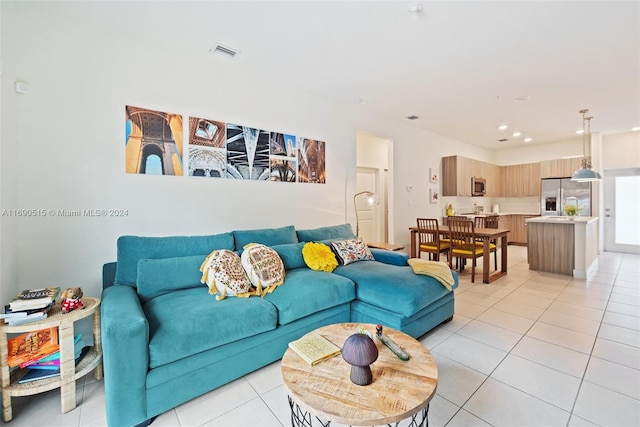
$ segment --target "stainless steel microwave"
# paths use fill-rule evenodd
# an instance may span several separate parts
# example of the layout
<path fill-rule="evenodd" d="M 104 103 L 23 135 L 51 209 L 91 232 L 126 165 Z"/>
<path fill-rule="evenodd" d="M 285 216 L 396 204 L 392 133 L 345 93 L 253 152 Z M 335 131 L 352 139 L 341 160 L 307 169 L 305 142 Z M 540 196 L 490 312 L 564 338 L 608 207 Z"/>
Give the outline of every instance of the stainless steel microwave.
<path fill-rule="evenodd" d="M 486 179 L 479 177 L 472 177 L 472 187 L 471 192 L 472 196 L 485 196 L 486 194 Z"/>

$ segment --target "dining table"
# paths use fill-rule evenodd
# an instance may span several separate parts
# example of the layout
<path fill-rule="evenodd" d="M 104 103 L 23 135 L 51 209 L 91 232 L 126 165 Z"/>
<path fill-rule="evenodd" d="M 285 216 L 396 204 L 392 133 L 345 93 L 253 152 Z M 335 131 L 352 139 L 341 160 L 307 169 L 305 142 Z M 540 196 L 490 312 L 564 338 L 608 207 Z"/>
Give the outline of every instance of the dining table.
<path fill-rule="evenodd" d="M 483 270 L 482 268 L 483 283 L 490 283 L 507 274 L 508 252 L 508 242 L 507 237 L 510 229 L 479 228 L 474 228 L 474 234 L 476 239 L 482 240 L 483 244 Z M 501 248 L 500 269 L 490 272 L 490 260 L 491 256 L 490 249 L 490 243 L 495 240 L 500 242 L 499 247 Z M 411 238 L 411 243 L 410 254 L 411 258 L 415 258 L 418 251 L 417 245 L 418 241 L 417 237 L 418 231 L 418 227 L 409 227 Z M 450 238 L 450 231 L 448 225 L 439 225 L 439 231 L 440 235 L 445 238 Z"/>

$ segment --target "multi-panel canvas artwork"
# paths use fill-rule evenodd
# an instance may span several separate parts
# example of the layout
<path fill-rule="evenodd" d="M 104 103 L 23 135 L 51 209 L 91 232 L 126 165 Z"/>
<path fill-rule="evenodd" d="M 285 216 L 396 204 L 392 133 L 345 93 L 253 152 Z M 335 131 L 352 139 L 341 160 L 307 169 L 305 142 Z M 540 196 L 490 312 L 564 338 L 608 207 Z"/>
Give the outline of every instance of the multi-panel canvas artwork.
<path fill-rule="evenodd" d="M 125 169 L 127 173 L 140 174 L 174 175 L 179 176 L 183 175 L 182 156 L 182 142 L 183 136 L 182 115 L 129 106 L 126 106 L 125 117 Z"/>
<path fill-rule="evenodd" d="M 188 144 L 186 156 L 186 168 L 188 176 L 250 180 L 265 180 L 285 182 L 326 183 L 325 168 L 325 142 L 285 133 L 281 133 L 200 117 L 188 117 Z M 182 175 L 182 116 L 134 107 L 126 106 L 126 169 L 128 173 L 151 173 L 167 175 Z"/>

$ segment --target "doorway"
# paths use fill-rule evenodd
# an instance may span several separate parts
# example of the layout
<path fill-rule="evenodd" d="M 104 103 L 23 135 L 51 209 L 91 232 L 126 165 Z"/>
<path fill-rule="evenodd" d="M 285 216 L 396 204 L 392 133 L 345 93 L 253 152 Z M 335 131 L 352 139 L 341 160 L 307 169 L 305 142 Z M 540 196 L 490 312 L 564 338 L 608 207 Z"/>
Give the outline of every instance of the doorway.
<path fill-rule="evenodd" d="M 393 174 L 391 168 L 393 152 L 393 144 L 391 140 L 359 132 L 357 136 L 357 160 L 356 193 L 363 191 L 369 191 L 375 193 L 380 203 L 375 206 L 367 205 L 365 197 L 359 197 L 355 202 L 355 208 L 357 212 L 357 223 L 355 228 L 359 228 L 359 234 L 365 242 L 385 242 L 394 243 L 393 228 L 393 210 L 388 208 L 393 205 Z"/>
<path fill-rule="evenodd" d="M 640 254 L 640 224 L 637 220 L 640 216 L 640 168 L 606 170 L 604 180 L 605 213 L 604 218 L 605 251 L 619 252 L 635 254 Z"/>

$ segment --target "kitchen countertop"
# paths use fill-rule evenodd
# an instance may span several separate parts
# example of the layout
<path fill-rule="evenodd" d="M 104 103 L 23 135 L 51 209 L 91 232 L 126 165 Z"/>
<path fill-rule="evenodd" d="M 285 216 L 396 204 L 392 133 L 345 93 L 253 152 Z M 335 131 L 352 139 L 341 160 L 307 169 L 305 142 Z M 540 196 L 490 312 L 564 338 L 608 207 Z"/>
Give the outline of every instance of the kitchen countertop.
<path fill-rule="evenodd" d="M 583 216 L 579 217 L 559 216 L 539 216 L 541 217 L 530 218 L 525 220 L 525 222 L 544 223 L 574 224 L 578 223 L 580 224 L 585 223 L 589 223 L 597 220 L 599 217 L 589 217 Z"/>
<path fill-rule="evenodd" d="M 496 215 L 500 216 L 513 215 L 519 215 L 536 216 L 540 216 L 540 212 L 533 213 L 511 212 L 502 212 L 498 213 L 490 213 L 478 214 L 478 215 L 471 213 L 459 213 L 461 214 L 456 213 L 456 215 L 466 216 L 473 217 L 478 216 L 483 217 Z"/>

